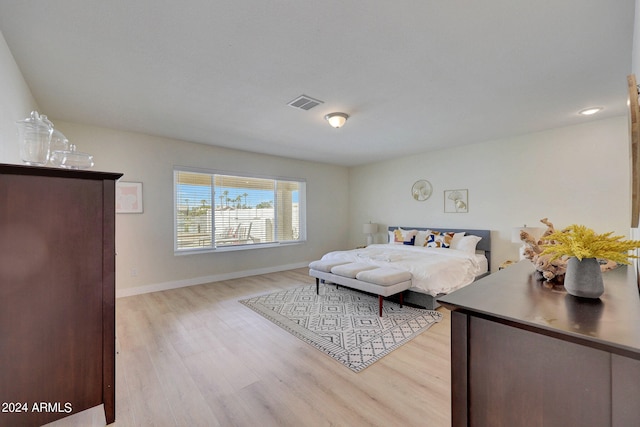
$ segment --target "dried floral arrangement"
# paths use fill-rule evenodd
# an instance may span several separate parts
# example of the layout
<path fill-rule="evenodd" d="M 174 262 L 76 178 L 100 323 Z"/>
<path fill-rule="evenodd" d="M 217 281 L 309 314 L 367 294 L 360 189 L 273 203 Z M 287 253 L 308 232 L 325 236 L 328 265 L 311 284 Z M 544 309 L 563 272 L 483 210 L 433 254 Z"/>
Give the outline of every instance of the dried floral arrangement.
<path fill-rule="evenodd" d="M 623 240 L 624 236 L 613 235 L 613 232 L 599 234 L 586 226 L 573 224 L 561 231 L 557 231 L 550 234 L 544 238 L 551 243 L 542 245 L 544 249 L 541 255 L 551 255 L 551 262 L 563 256 L 571 257 L 575 257 L 581 260 L 588 258 L 594 258 L 603 259 L 620 264 L 630 264 L 629 259 L 638 257 L 629 253 L 629 251 L 640 247 L 640 240 Z"/>
<path fill-rule="evenodd" d="M 546 217 L 539 221 L 548 227 L 545 232 L 538 240 L 525 231 L 521 231 L 520 237 L 525 246 L 524 257 L 532 262 L 543 279 L 547 281 L 563 282 L 567 264 L 569 258 L 574 256 L 580 259 L 592 257 L 607 261 L 600 265 L 602 271 L 607 271 L 616 267 L 618 263 L 629 264 L 629 259 L 637 257 L 628 253 L 629 250 L 640 247 L 640 241 L 622 240 L 623 236 L 614 236 L 610 233 L 598 234 L 584 226 L 573 225 L 561 231 L 556 231 L 553 225 Z"/>

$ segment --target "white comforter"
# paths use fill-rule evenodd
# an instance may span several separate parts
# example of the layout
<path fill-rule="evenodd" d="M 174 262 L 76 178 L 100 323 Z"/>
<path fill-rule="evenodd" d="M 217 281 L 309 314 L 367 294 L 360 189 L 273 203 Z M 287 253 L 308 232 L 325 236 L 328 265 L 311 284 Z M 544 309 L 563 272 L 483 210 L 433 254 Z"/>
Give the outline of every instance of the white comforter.
<path fill-rule="evenodd" d="M 449 292 L 467 285 L 473 282 L 480 268 L 476 255 L 454 249 L 430 248 L 406 245 L 374 244 L 365 248 L 346 251 L 336 251 L 325 254 L 321 259 L 326 260 L 339 260 L 366 263 L 382 267 L 392 267 L 412 273 L 412 290 L 429 294 L 433 296 Z"/>

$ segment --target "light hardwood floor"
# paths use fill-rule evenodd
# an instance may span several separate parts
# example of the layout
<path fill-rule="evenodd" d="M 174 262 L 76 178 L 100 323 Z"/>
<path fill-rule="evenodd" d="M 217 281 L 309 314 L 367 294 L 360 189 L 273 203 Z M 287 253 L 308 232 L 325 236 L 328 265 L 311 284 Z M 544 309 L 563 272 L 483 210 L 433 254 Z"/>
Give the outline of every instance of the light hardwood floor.
<path fill-rule="evenodd" d="M 116 422 L 110 426 L 125 427 L 150 426 L 416 426 L 442 427 L 450 426 L 450 313 L 442 307 L 443 321 L 359 373 L 355 373 L 239 303 L 239 299 L 315 282 L 306 268 L 284 272 L 226 281 L 117 299 Z M 98 407 L 53 423 L 49 427 L 76 427 L 105 426 L 102 408 Z"/>

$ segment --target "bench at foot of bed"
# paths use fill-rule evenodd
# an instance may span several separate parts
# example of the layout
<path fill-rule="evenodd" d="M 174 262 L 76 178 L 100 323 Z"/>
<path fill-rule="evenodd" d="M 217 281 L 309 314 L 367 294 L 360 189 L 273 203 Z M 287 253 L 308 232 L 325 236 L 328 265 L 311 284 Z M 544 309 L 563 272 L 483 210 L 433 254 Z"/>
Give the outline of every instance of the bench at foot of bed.
<path fill-rule="evenodd" d="M 377 267 L 369 264 L 319 260 L 309 264 L 309 275 L 316 278 L 316 292 L 319 293 L 319 284 L 320 280 L 330 282 L 347 287 L 371 293 L 378 295 L 379 301 L 379 316 L 382 317 L 383 298 L 400 293 L 400 307 L 403 303 L 402 292 L 411 287 L 411 273 L 393 268 L 385 267 Z"/>

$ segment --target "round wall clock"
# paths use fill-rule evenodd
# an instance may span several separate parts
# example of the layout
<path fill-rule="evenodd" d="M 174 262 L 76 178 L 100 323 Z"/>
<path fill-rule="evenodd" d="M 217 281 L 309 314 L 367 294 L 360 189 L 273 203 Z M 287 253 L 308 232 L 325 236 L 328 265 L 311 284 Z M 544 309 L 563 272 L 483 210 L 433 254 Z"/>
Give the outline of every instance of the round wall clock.
<path fill-rule="evenodd" d="M 432 192 L 432 186 L 429 181 L 425 180 L 417 180 L 413 185 L 411 190 L 412 196 L 415 200 L 420 201 L 425 201 L 431 196 Z"/>

